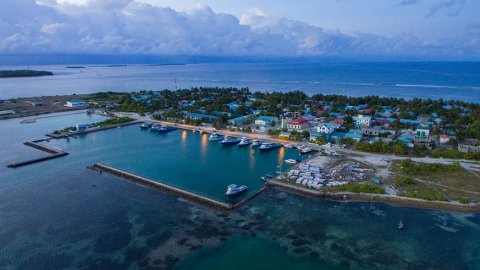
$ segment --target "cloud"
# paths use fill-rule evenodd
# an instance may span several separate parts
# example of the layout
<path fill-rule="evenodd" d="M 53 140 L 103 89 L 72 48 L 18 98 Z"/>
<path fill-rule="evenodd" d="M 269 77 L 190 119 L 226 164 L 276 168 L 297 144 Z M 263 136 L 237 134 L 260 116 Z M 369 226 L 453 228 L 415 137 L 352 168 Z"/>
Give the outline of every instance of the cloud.
<path fill-rule="evenodd" d="M 170 8 L 160 7 L 129 0 L 19 0 L 15 1 L 0 1 L 0 54 L 42 53 L 83 54 L 108 54 L 185 55 L 238 56 L 330 56 L 346 58 L 375 57 L 389 57 L 441 55 L 451 56 L 452 52 L 450 45 L 440 40 L 423 40 L 411 35 L 400 35 L 388 38 L 364 33 L 358 33 L 350 35 L 297 21 L 269 16 L 267 12 L 254 8 L 239 19 L 233 15 L 215 12 L 207 6 L 198 5 L 184 12 L 179 12 Z M 466 53 L 479 49 L 469 45 L 459 51 Z"/>
<path fill-rule="evenodd" d="M 432 7 L 426 16 L 426 18 L 432 17 L 433 16 L 440 12 L 444 11 L 447 16 L 457 16 L 463 9 L 466 3 L 466 0 L 450 0 L 446 1 L 443 1 L 439 3 L 438 3 Z"/>

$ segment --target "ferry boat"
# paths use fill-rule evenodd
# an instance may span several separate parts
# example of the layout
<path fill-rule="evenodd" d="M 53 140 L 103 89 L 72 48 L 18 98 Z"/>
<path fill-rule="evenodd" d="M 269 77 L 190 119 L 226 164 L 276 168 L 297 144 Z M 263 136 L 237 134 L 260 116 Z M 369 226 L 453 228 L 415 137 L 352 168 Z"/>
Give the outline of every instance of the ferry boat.
<path fill-rule="evenodd" d="M 266 151 L 275 149 L 280 147 L 283 145 L 267 142 L 263 143 L 262 143 L 259 149 L 262 151 Z"/>
<path fill-rule="evenodd" d="M 227 190 L 225 194 L 227 196 L 234 196 L 239 194 L 247 190 L 248 188 L 248 187 L 244 185 L 240 186 L 238 186 L 235 184 L 230 184 L 227 188 Z"/>
<path fill-rule="evenodd" d="M 151 123 L 145 122 L 141 124 L 140 127 L 142 129 L 146 129 L 151 128 L 153 124 Z"/>
<path fill-rule="evenodd" d="M 307 154 L 312 152 L 314 150 L 311 148 L 305 147 L 301 149 L 300 152 L 302 154 Z"/>
<path fill-rule="evenodd" d="M 295 164 L 298 162 L 294 159 L 286 159 L 285 162 L 291 164 Z"/>
<path fill-rule="evenodd" d="M 252 147 L 256 147 L 261 145 L 263 143 L 261 141 L 257 140 L 253 140 L 252 143 Z"/>
<path fill-rule="evenodd" d="M 217 133 L 213 133 L 209 136 L 209 140 L 212 141 L 223 140 L 224 138 L 223 136 L 219 136 Z"/>
<path fill-rule="evenodd" d="M 252 141 L 245 137 L 242 137 L 238 145 L 241 147 L 247 146 L 253 143 L 252 142 Z"/>
<path fill-rule="evenodd" d="M 225 136 L 223 140 L 220 143 L 224 145 L 232 145 L 239 144 L 241 140 L 237 138 L 226 136 Z"/>

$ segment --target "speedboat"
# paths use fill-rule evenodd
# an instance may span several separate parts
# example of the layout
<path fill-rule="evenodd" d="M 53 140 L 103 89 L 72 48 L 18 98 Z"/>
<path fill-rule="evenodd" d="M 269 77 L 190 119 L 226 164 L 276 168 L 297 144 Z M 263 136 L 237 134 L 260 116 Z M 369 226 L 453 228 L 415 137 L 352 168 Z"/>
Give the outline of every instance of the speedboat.
<path fill-rule="evenodd" d="M 400 221 L 398 225 L 398 229 L 401 230 L 405 229 L 404 228 L 404 225 L 402 221 Z"/>
<path fill-rule="evenodd" d="M 298 162 L 294 159 L 286 159 L 285 162 L 291 164 L 295 164 Z"/>
<path fill-rule="evenodd" d="M 215 141 L 224 139 L 224 137 L 223 136 L 219 136 L 217 133 L 213 133 L 209 136 L 209 140 L 211 141 Z"/>
<path fill-rule="evenodd" d="M 241 147 L 247 146 L 253 143 L 252 142 L 252 141 L 245 137 L 242 137 L 238 145 Z"/>
<path fill-rule="evenodd" d="M 140 127 L 142 129 L 147 129 L 152 127 L 152 123 L 146 122 L 145 122 L 141 124 Z"/>
<path fill-rule="evenodd" d="M 234 196 L 239 194 L 247 190 L 248 188 L 248 187 L 244 185 L 240 186 L 238 186 L 235 184 L 230 184 L 227 188 L 227 190 L 225 194 L 227 196 Z"/>
<path fill-rule="evenodd" d="M 261 145 L 263 143 L 261 141 L 257 140 L 253 140 L 252 143 L 252 147 L 256 147 Z"/>
<path fill-rule="evenodd" d="M 226 136 L 225 136 L 223 140 L 220 143 L 224 145 L 232 145 L 239 144 L 241 140 L 237 138 Z"/>
<path fill-rule="evenodd" d="M 275 149 L 281 147 L 281 146 L 282 145 L 273 143 L 267 142 L 263 143 L 262 143 L 259 149 L 262 151 L 266 151 Z"/>
<path fill-rule="evenodd" d="M 300 152 L 302 154 L 307 154 L 312 152 L 314 150 L 311 148 L 305 147 L 301 149 Z"/>

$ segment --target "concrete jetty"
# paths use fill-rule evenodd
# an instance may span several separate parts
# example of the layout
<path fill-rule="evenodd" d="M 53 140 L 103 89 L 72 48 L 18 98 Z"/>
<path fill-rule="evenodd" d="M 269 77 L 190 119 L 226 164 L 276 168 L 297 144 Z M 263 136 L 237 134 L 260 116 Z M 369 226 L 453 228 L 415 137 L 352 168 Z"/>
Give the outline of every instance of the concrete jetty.
<path fill-rule="evenodd" d="M 91 169 L 95 170 L 109 173 L 117 176 L 121 178 L 135 182 L 140 184 L 158 189 L 164 191 L 168 192 L 188 200 L 192 201 L 211 207 L 222 210 L 230 210 L 234 208 L 233 205 L 217 201 L 213 199 L 174 187 L 169 185 L 165 184 L 131 173 L 118 169 L 102 164 L 96 164 L 92 165 Z"/>
<path fill-rule="evenodd" d="M 24 145 L 43 151 L 50 154 L 50 155 L 42 157 L 14 163 L 7 165 L 8 168 L 15 168 L 24 166 L 49 160 L 65 156 L 69 154 L 69 153 L 50 147 L 40 144 L 43 140 L 36 140 L 38 141 L 33 141 L 25 142 Z"/>

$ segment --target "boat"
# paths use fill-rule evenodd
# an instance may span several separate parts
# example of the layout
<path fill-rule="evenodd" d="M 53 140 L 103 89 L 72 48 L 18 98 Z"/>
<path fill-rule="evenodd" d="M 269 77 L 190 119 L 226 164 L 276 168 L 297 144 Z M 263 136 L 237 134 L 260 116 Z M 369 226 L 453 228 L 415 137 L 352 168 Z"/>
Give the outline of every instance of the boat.
<path fill-rule="evenodd" d="M 262 151 L 266 151 L 275 149 L 280 147 L 283 145 L 267 142 L 263 143 L 262 143 L 259 149 Z"/>
<path fill-rule="evenodd" d="M 405 229 L 404 228 L 404 225 L 402 221 L 400 221 L 398 225 L 398 229 L 401 230 Z"/>
<path fill-rule="evenodd" d="M 239 144 L 241 140 L 237 138 L 226 136 L 225 136 L 223 140 L 220 143 L 224 145 L 232 145 Z"/>
<path fill-rule="evenodd" d="M 295 164 L 298 162 L 294 159 L 286 159 L 285 162 L 291 164 Z"/>
<path fill-rule="evenodd" d="M 307 154 L 312 152 L 314 150 L 311 148 L 305 147 L 301 149 L 300 152 L 302 154 Z"/>
<path fill-rule="evenodd" d="M 151 129 L 151 130 L 156 131 L 160 133 L 165 133 L 173 131 L 177 129 L 178 128 L 166 126 L 164 125 L 160 125 L 162 126 L 153 126 Z"/>
<path fill-rule="evenodd" d="M 445 218 L 442 218 L 442 223 L 444 226 L 448 226 L 448 221 L 447 217 L 443 217 Z"/>
<path fill-rule="evenodd" d="M 293 148 L 293 144 L 285 144 L 284 147 L 289 148 Z"/>
<path fill-rule="evenodd" d="M 217 133 L 213 133 L 209 136 L 209 140 L 212 141 L 223 140 L 224 138 L 223 136 L 219 136 Z"/>
<path fill-rule="evenodd" d="M 152 123 L 145 122 L 141 124 L 140 127 L 142 129 L 147 129 L 152 127 Z"/>
<path fill-rule="evenodd" d="M 271 174 L 267 174 L 261 177 L 261 179 L 265 181 L 267 181 L 275 177 L 275 176 Z"/>
<path fill-rule="evenodd" d="M 241 147 L 247 146 L 253 143 L 252 142 L 252 141 L 245 137 L 242 137 L 238 145 Z"/>
<path fill-rule="evenodd" d="M 247 190 L 248 188 L 248 187 L 244 185 L 240 186 L 238 186 L 235 184 L 230 184 L 227 188 L 227 190 L 225 194 L 227 196 L 234 196 L 239 194 Z"/>
<path fill-rule="evenodd" d="M 257 140 L 253 140 L 252 143 L 252 147 L 256 147 L 261 145 L 263 143 L 261 141 Z"/>

